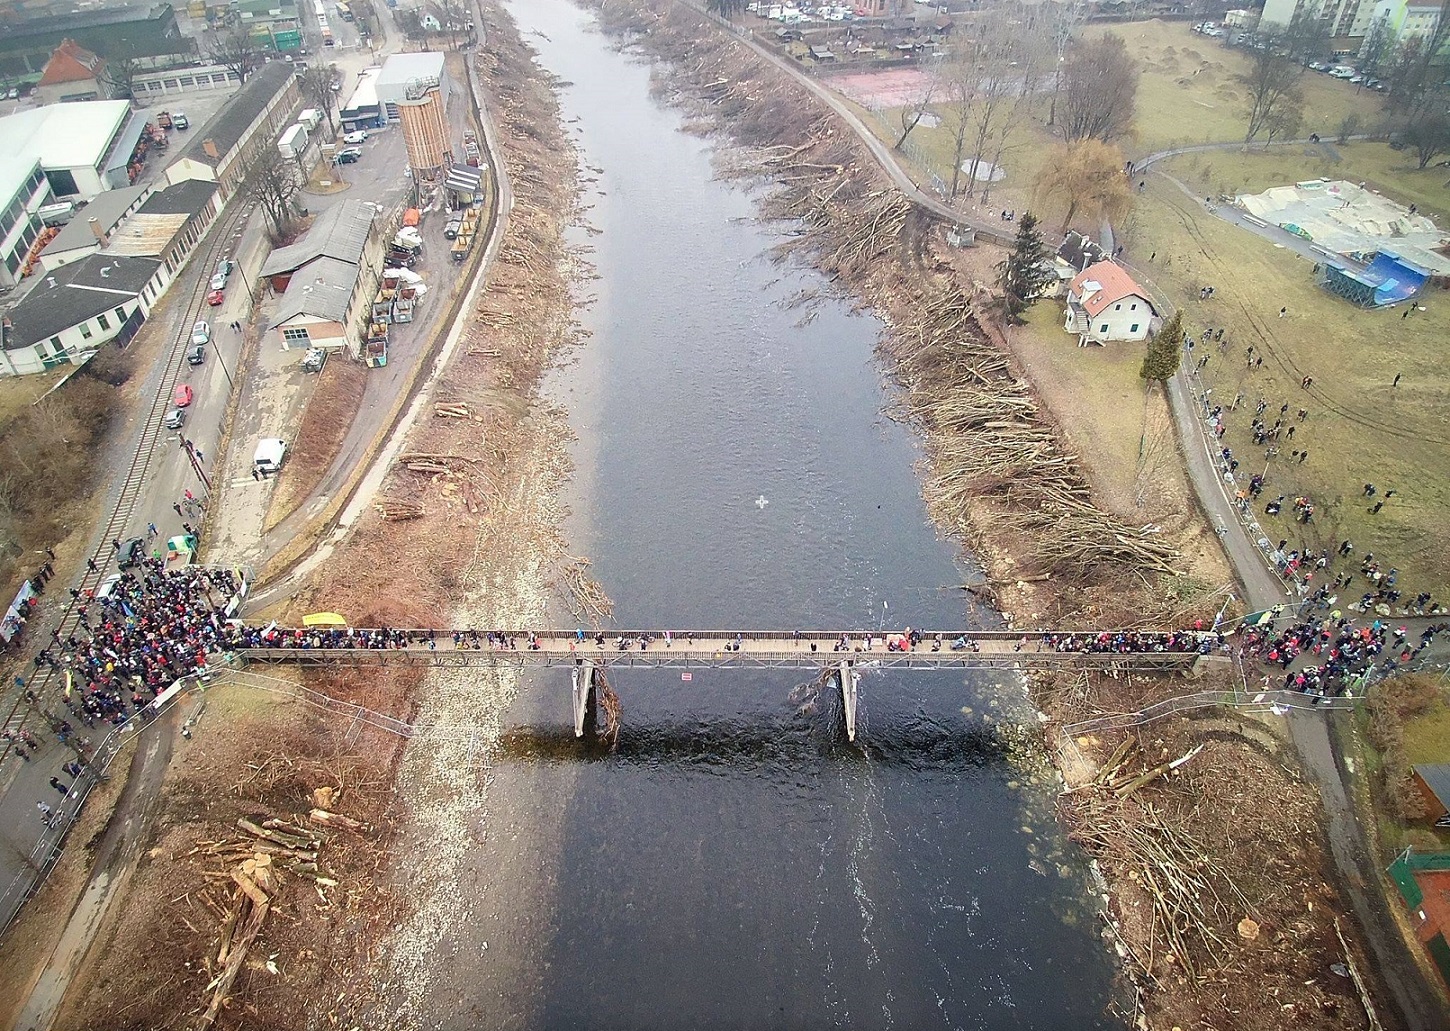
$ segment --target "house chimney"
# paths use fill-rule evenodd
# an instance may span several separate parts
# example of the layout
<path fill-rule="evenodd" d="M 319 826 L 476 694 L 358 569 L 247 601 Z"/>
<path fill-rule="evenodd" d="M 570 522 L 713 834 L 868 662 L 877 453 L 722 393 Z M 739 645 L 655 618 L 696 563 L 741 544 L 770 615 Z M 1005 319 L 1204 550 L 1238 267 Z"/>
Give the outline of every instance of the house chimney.
<path fill-rule="evenodd" d="M 108 235 L 101 227 L 97 218 L 93 216 L 88 217 L 88 224 L 94 236 L 103 248 L 108 242 Z"/>
<path fill-rule="evenodd" d="M 213 138 L 209 137 L 203 140 L 202 147 L 205 154 L 213 160 L 220 160 L 220 155 L 219 150 Z"/>

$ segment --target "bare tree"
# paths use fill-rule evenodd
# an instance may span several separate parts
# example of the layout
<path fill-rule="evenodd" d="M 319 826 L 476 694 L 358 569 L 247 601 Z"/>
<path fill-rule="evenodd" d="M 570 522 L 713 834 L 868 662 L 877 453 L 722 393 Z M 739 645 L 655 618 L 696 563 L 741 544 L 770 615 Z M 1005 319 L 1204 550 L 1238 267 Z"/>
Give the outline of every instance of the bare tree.
<path fill-rule="evenodd" d="M 121 99 L 129 99 L 133 98 L 134 80 L 140 69 L 138 60 L 133 57 L 125 57 L 114 60 L 106 60 L 103 73 L 103 82 L 112 98 Z"/>
<path fill-rule="evenodd" d="M 1294 13 L 1288 26 L 1272 41 L 1286 51 L 1290 57 L 1304 67 L 1324 56 L 1328 52 L 1332 26 L 1329 19 L 1323 18 L 1317 4 L 1307 3 L 1300 6 Z"/>
<path fill-rule="evenodd" d="M 1286 140 L 1293 139 L 1299 131 L 1302 121 L 1302 105 L 1296 100 L 1284 99 L 1274 106 L 1272 113 L 1265 119 L 1264 128 L 1267 142 L 1271 144 L 1277 140 Z"/>
<path fill-rule="evenodd" d="M 1426 168 L 1433 159 L 1450 149 L 1450 116 L 1442 109 L 1432 109 L 1412 120 L 1401 133 L 1401 139 L 1416 151 L 1419 170 Z"/>
<path fill-rule="evenodd" d="M 1129 54 L 1124 39 L 1109 32 L 1098 40 L 1078 42 L 1069 52 L 1061 76 L 1064 137 L 1069 141 L 1094 139 L 1109 143 L 1130 133 L 1135 108 L 1139 74 L 1137 64 Z"/>
<path fill-rule="evenodd" d="M 325 114 L 331 135 L 336 137 L 336 124 L 333 116 L 337 106 L 337 93 L 331 88 L 337 73 L 335 65 L 326 65 L 314 64 L 304 71 L 299 82 L 300 91 L 309 104 Z"/>
<path fill-rule="evenodd" d="M 899 113 L 901 132 L 893 145 L 894 149 L 900 150 L 904 145 L 907 138 L 927 114 L 940 87 L 940 69 L 935 69 L 928 77 L 923 91 L 914 102 L 902 108 Z"/>
<path fill-rule="evenodd" d="M 264 62 L 263 54 L 251 35 L 241 25 L 209 33 L 204 48 L 205 56 L 214 63 L 224 66 L 244 84 L 255 70 Z"/>
<path fill-rule="evenodd" d="M 1299 84 L 1303 69 L 1298 63 L 1275 53 L 1273 47 L 1255 51 L 1249 72 L 1239 78 L 1248 90 L 1248 123 L 1244 143 L 1249 143 L 1268 127 L 1276 117 L 1276 109 L 1282 105 L 1302 108 L 1302 95 Z"/>
<path fill-rule="evenodd" d="M 243 186 L 247 196 L 261 205 L 276 239 L 285 238 L 296 216 L 296 199 L 301 190 L 302 182 L 298 164 L 272 146 L 271 150 L 264 144 L 251 150 L 242 158 Z"/>
<path fill-rule="evenodd" d="M 1388 22 L 1388 13 L 1375 18 L 1369 26 L 1356 59 L 1356 68 L 1362 77 L 1358 88 L 1363 89 L 1365 80 L 1377 77 L 1383 68 L 1392 58 L 1394 48 L 1395 36 Z"/>
<path fill-rule="evenodd" d="M 1057 101 L 1062 89 L 1062 76 L 1068 50 L 1074 38 L 1078 26 L 1086 16 L 1086 6 L 1078 0 L 1067 0 L 1067 2 L 1042 5 L 1051 9 L 1049 29 L 1054 60 L 1053 75 L 1054 79 L 1048 121 L 1049 126 L 1056 124 Z"/>

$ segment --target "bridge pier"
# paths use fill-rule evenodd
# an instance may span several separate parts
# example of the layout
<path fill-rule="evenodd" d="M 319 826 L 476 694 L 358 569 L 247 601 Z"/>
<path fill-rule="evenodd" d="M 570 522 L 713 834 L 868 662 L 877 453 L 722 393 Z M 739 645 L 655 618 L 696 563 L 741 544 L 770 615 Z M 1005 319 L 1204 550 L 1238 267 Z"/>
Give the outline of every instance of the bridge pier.
<path fill-rule="evenodd" d="M 854 742 L 856 738 L 856 719 L 859 681 L 860 677 L 852 662 L 844 661 L 837 668 L 837 678 L 840 685 L 846 729 L 848 740 Z"/>
<path fill-rule="evenodd" d="M 575 737 L 581 739 L 584 735 L 584 726 L 589 706 L 594 692 L 596 667 L 593 659 L 576 659 L 571 674 Z"/>

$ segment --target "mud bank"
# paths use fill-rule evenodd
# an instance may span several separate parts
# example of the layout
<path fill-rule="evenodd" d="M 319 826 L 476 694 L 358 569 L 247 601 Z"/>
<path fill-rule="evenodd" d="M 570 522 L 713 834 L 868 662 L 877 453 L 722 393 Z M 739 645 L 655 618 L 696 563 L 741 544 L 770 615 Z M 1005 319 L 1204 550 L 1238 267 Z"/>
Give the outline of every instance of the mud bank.
<path fill-rule="evenodd" d="M 721 154 L 721 173 L 769 187 L 760 212 L 786 229 L 779 256 L 809 261 L 891 327 L 880 343 L 883 363 L 901 385 L 894 411 L 920 429 L 929 457 L 924 490 L 939 526 L 962 541 L 989 572 L 989 582 L 977 589 L 1024 625 L 1165 625 L 1213 615 L 1212 588 L 1178 574 L 1192 562 L 1193 528 L 1152 541 L 1095 503 L 1089 480 L 1003 343 L 990 290 L 956 271 L 939 224 L 895 194 L 858 139 L 794 81 L 693 9 L 672 0 L 598 0 L 592 7 L 620 44 L 654 58 L 655 92 L 693 115 L 696 130 L 731 143 Z M 1335 926 L 1351 931 L 1342 902 L 1329 882 L 1319 803 L 1280 748 L 1280 730 L 1218 715 L 1215 722 L 1186 721 L 1156 727 L 1126 747 L 1124 731 L 1058 742 L 1060 762 L 1073 776 L 1060 808 L 1069 828 L 1100 862 L 1109 890 L 1110 930 L 1139 1002 L 1123 1019 L 1143 1027 L 1207 1024 L 1248 1028 L 1282 1027 L 1286 1015 L 1306 1027 L 1364 1026 L 1368 1021 L 1354 983 L 1330 970 L 1333 965 L 1368 967 L 1357 945 L 1342 948 Z M 1073 676 L 1040 679 L 1033 697 L 1055 729 L 1086 714 L 1131 709 L 1186 691 L 1181 680 Z M 1154 890 L 1152 877 L 1172 874 L 1154 858 L 1155 836 L 1177 843 L 1213 901 L 1192 912 Z M 1139 776 L 1199 744 L 1205 747 L 1184 767 L 1119 796 L 1115 775 Z M 1112 759 L 1115 778 L 1096 779 Z"/>

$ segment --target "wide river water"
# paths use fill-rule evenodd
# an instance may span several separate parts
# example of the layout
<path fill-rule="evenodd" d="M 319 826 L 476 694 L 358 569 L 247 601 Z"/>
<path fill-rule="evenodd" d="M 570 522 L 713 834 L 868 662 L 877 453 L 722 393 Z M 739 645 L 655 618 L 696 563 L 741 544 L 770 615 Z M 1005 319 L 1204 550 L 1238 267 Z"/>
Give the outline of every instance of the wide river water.
<path fill-rule="evenodd" d="M 804 673 L 625 671 L 611 677 L 623 703 L 623 729 L 614 751 L 573 739 L 566 678 L 555 671 L 531 679 L 508 714 L 472 866 L 461 888 L 489 901 L 443 944 L 431 1008 L 443 1028 L 1089 1028 L 1121 1026 L 1107 1014 L 1112 972 L 1082 865 L 1051 818 L 1052 785 L 1008 745 L 1013 727 L 1034 721 L 1018 684 L 949 672 L 872 673 L 863 678 L 859 742 L 846 743 L 837 699 L 792 696 Z M 919 447 L 908 430 L 882 416 L 888 389 L 872 352 L 881 324 L 831 299 L 800 308 L 791 299 L 827 286 L 815 272 L 770 263 L 773 230 L 755 223 L 751 196 L 712 177 L 712 143 L 683 132 L 681 115 L 651 98 L 649 67 L 614 48 L 584 12 L 563 0 L 520 0 L 509 7 L 546 68 L 562 80 L 561 107 L 585 167 L 588 234 L 578 234 L 600 278 L 582 286 L 591 338 L 549 390 L 571 412 L 578 472 L 568 491 L 570 548 L 591 558 L 621 626 L 779 628 L 992 625 L 993 613 L 969 609 L 954 545 L 935 533 L 919 495 Z"/>

